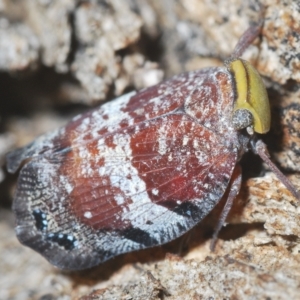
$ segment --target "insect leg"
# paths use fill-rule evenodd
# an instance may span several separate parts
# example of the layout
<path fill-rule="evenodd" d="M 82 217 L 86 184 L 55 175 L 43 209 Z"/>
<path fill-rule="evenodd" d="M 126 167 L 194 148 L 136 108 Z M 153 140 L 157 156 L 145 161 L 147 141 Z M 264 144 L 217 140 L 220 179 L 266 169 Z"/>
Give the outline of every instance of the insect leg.
<path fill-rule="evenodd" d="M 214 231 L 214 232 L 210 246 L 211 251 L 214 251 L 218 236 L 219 233 L 222 228 L 231 209 L 234 200 L 238 194 L 240 190 L 241 184 L 241 177 L 242 179 L 241 170 L 241 166 L 237 165 L 234 170 L 232 176 L 232 178 L 230 182 L 228 187 L 229 191 L 228 195 L 227 200 L 222 211 L 217 225 Z"/>

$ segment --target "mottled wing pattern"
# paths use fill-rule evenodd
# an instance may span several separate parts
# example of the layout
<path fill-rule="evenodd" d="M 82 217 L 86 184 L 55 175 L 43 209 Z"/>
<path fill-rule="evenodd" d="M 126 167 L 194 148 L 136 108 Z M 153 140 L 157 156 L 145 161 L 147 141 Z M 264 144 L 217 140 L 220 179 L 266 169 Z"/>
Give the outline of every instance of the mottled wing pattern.
<path fill-rule="evenodd" d="M 211 128 L 197 122 L 194 115 L 185 113 L 191 106 L 184 106 L 197 84 L 205 87 L 206 72 L 199 72 L 186 75 L 179 76 L 156 87 L 145 90 L 136 95 L 128 95 L 74 119 L 67 126 L 12 154 L 8 158 L 8 168 L 13 172 L 26 157 L 32 159 L 21 169 L 14 204 L 14 208 L 17 218 L 17 234 L 20 241 L 38 251 L 56 266 L 66 269 L 81 269 L 93 266 L 119 254 L 165 243 L 181 235 L 200 221 L 209 213 L 225 192 L 237 159 L 238 149 L 231 149 L 220 139 L 218 128 Z M 222 102 L 212 118 L 222 117 Z M 206 97 L 217 98 L 218 91 L 209 93 L 207 88 Z M 205 110 L 199 105 L 198 109 Z"/>

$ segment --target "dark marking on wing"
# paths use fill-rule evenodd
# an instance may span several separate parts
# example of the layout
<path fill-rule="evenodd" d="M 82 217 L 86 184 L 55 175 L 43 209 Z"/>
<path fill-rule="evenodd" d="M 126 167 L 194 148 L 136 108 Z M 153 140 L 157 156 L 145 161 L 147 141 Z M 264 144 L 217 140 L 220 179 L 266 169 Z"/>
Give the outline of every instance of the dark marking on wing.
<path fill-rule="evenodd" d="M 149 233 L 138 228 L 128 228 L 121 232 L 121 235 L 125 238 L 131 240 L 144 246 L 147 247 L 153 246 L 158 244 L 157 240 L 154 239 Z"/>

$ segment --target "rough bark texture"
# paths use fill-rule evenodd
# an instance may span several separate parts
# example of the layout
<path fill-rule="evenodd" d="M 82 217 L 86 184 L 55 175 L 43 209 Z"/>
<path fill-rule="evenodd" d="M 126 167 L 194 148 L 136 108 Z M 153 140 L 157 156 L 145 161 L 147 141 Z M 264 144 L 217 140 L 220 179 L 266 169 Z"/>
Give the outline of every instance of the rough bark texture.
<path fill-rule="evenodd" d="M 217 0 L 126 0 L 88 1 L 56 0 L 0 0 L 0 126 L 0 162 L 3 166 L 0 175 L 0 254 L 0 299 L 126 299 L 298 299 L 300 292 L 300 205 L 258 159 L 253 155 L 246 155 L 242 161 L 244 180 L 241 192 L 228 219 L 229 225 L 222 231 L 214 254 L 208 250 L 212 229 L 217 221 L 223 202 L 198 226 L 182 239 L 164 246 L 121 256 L 91 270 L 77 273 L 65 273 L 54 268 L 35 252 L 20 245 L 14 236 L 12 215 L 10 208 L 16 177 L 6 174 L 3 155 L 9 150 L 27 143 L 39 135 L 63 124 L 74 114 L 85 110 L 87 106 L 112 98 L 129 90 L 149 86 L 180 72 L 222 64 L 222 60 L 230 55 L 239 37 L 251 23 L 264 19 L 261 39 L 248 49 L 243 57 L 251 61 L 266 79 L 272 110 L 272 130 L 264 137 L 273 159 L 296 185 L 300 189 L 300 99 L 299 51 L 300 45 L 300 0 L 227 1 Z M 183 258 L 165 254 L 178 252 L 180 247 Z"/>

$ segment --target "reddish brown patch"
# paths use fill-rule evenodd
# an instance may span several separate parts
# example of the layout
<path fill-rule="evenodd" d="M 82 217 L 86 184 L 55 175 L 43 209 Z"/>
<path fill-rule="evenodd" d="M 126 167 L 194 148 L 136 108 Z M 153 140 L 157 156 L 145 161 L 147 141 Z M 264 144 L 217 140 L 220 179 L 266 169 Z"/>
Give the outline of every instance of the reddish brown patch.
<path fill-rule="evenodd" d="M 215 104 L 219 101 L 218 96 L 219 92 L 215 82 L 214 82 L 210 79 L 206 79 L 201 86 L 202 87 L 195 88 L 191 94 L 191 100 L 189 103 L 190 110 L 194 112 L 195 114 L 194 116 L 199 120 L 203 119 L 203 108 L 209 108 L 209 115 L 212 119 L 217 117 L 217 107 Z"/>
<path fill-rule="evenodd" d="M 232 104 L 233 102 L 231 98 L 232 92 L 234 87 L 232 81 L 228 75 L 228 74 L 222 72 L 218 72 L 220 73 L 217 73 L 216 77 L 218 81 L 219 92 L 221 95 L 222 99 L 229 99 L 229 100 Z M 225 101 L 225 104 L 228 105 L 228 101 Z"/>
<path fill-rule="evenodd" d="M 111 186 L 109 176 L 101 176 L 97 173 L 100 167 L 106 166 L 105 165 L 104 159 L 100 159 L 97 163 L 94 157 L 97 153 L 97 147 L 95 147 L 98 141 L 94 141 L 91 143 L 87 144 L 87 150 L 92 156 L 92 158 L 88 159 L 89 167 L 92 174 L 83 172 L 87 161 L 82 159 L 78 154 L 77 149 L 73 149 L 73 151 L 69 153 L 67 158 L 62 166 L 60 170 L 60 174 L 67 177 L 73 188 L 72 192 L 68 196 L 69 198 L 70 208 L 77 218 L 83 223 L 90 226 L 96 230 L 101 229 L 115 229 L 126 228 L 128 224 L 124 224 L 121 217 L 124 207 L 129 203 L 129 199 L 125 200 L 125 204 L 121 206 L 117 204 L 115 198 L 116 194 L 125 198 L 124 193 L 119 189 Z"/>
<path fill-rule="evenodd" d="M 174 201 L 175 205 L 177 200 L 184 201 L 188 201 L 195 198 L 201 198 L 204 188 L 196 190 L 194 188 L 196 183 L 195 180 L 201 184 L 206 182 L 206 176 L 209 170 L 205 171 L 208 165 L 214 161 L 205 161 L 201 164 L 196 156 L 195 150 L 193 146 L 193 140 L 198 138 L 204 144 L 208 142 L 209 132 L 203 132 L 203 129 L 185 116 L 181 115 L 170 115 L 170 116 L 156 120 L 132 137 L 131 146 L 133 155 L 132 164 L 138 171 L 140 176 L 146 183 L 148 193 L 150 197 L 154 202 L 162 204 L 166 202 Z M 165 154 L 161 155 L 159 151 L 159 139 L 162 138 L 159 134 L 159 130 L 163 124 L 168 124 L 168 128 L 165 133 L 166 144 L 168 150 Z M 190 139 L 184 147 L 182 140 L 187 137 Z M 153 189 L 158 189 L 158 195 L 152 192 Z M 203 152 L 208 150 L 203 148 Z M 172 158 L 170 161 L 170 154 Z M 217 145 L 211 145 L 217 147 Z"/>
<path fill-rule="evenodd" d="M 175 110 L 183 105 L 187 91 L 187 87 L 189 87 L 184 85 L 188 80 L 187 74 L 180 75 L 180 80 L 176 78 L 164 82 L 157 85 L 144 90 L 131 97 L 126 107 L 123 111 L 129 113 L 130 116 L 134 118 L 135 123 L 140 122 L 144 120 L 154 118 L 158 116 L 162 115 Z M 150 101 L 158 98 L 161 100 L 155 103 Z M 141 114 L 141 109 L 143 110 Z"/>
<path fill-rule="evenodd" d="M 108 176 L 104 176 L 93 178 L 75 179 L 76 186 L 70 195 L 72 204 L 72 210 L 81 222 L 91 227 L 96 230 L 102 229 L 115 230 L 126 229 L 131 224 L 126 224 L 122 219 L 122 214 L 124 206 L 120 206 L 115 200 L 115 195 L 123 195 L 125 199 L 123 192 L 120 189 L 110 186 L 110 181 Z"/>

